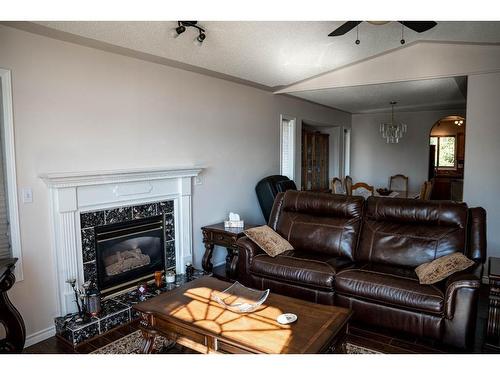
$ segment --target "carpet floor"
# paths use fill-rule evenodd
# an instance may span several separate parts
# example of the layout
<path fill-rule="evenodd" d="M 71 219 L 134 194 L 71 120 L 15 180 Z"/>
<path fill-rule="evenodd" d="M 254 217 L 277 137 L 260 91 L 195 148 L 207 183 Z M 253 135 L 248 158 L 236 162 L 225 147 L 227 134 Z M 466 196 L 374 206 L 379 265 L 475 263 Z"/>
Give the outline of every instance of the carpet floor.
<path fill-rule="evenodd" d="M 142 341 L 142 333 L 138 330 L 90 353 L 91 354 L 139 354 L 140 352 Z M 175 346 L 173 342 L 161 336 L 157 336 L 155 339 L 153 353 L 162 354 L 169 354 L 173 353 L 178 354 L 179 350 L 175 350 Z M 380 354 L 379 352 L 353 344 L 348 342 L 346 345 L 347 354 Z"/>

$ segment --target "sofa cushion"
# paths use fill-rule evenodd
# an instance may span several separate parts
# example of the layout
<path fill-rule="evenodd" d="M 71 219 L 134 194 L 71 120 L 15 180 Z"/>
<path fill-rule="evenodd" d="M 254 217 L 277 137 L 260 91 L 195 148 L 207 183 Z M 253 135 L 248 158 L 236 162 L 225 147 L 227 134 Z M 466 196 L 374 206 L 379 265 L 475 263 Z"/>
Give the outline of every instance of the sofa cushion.
<path fill-rule="evenodd" d="M 274 257 L 286 251 L 293 250 L 293 247 L 283 238 L 279 234 L 273 231 L 268 225 L 251 228 L 244 231 L 245 235 L 248 237 L 270 256 Z"/>
<path fill-rule="evenodd" d="M 353 252 L 358 240 L 364 203 L 363 198 L 329 194 L 289 190 L 276 198 L 270 219 L 269 224 L 276 232 L 289 241 L 292 246 L 297 249 L 353 259 Z"/>
<path fill-rule="evenodd" d="M 460 253 L 454 253 L 449 255 L 439 258 L 431 262 L 420 265 L 415 270 L 421 284 L 434 284 L 444 279 L 457 272 L 462 271 L 476 264 L 475 262 L 469 259 L 464 255 Z"/>
<path fill-rule="evenodd" d="M 305 286 L 312 288 L 319 288 L 325 290 L 333 290 L 335 283 L 335 275 L 338 270 L 343 268 L 352 263 L 349 259 L 343 258 L 334 258 L 321 254 L 299 251 L 291 251 L 273 258 L 264 254 L 260 254 L 255 257 L 250 268 L 250 273 L 262 277 L 278 280 L 289 283 Z"/>
<path fill-rule="evenodd" d="M 442 314 L 444 310 L 444 293 L 437 287 L 433 285 L 421 285 L 414 271 L 410 269 L 385 265 L 369 264 L 365 264 L 360 266 L 338 272 L 336 276 L 335 287 L 337 293 L 395 307 L 408 309 L 435 314 Z"/>
<path fill-rule="evenodd" d="M 370 197 L 366 203 L 366 209 L 360 241 L 355 256 L 356 261 L 383 263 L 413 268 L 443 256 L 456 252 L 464 252 L 466 241 L 467 217 L 468 213 L 466 204 L 447 201 L 422 201 L 410 199 L 384 198 Z"/>

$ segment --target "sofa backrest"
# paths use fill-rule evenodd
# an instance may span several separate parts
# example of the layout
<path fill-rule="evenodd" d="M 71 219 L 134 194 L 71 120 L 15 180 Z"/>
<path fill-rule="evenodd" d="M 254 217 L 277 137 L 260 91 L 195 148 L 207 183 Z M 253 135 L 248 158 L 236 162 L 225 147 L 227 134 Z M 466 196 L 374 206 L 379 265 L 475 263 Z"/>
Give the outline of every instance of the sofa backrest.
<path fill-rule="evenodd" d="M 366 202 L 363 224 L 359 245 L 355 253 L 355 260 L 360 261 L 367 261 L 402 266 L 414 267 L 451 253 L 456 252 L 467 254 L 467 227 L 468 209 L 466 204 L 448 201 L 431 201 L 389 198 L 370 197 Z"/>
<path fill-rule="evenodd" d="M 353 260 L 353 255 L 359 236 L 363 210 L 363 198 L 358 197 L 301 191 L 287 191 L 277 195 L 271 213 L 268 224 L 272 228 L 283 237 L 287 239 L 296 250 L 315 252 L 344 257 Z"/>

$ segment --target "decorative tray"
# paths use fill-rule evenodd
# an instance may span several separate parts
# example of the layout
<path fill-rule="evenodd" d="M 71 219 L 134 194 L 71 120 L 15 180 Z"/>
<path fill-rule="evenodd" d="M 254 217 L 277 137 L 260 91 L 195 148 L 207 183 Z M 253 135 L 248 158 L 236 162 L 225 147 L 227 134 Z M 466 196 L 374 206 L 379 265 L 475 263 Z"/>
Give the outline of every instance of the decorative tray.
<path fill-rule="evenodd" d="M 242 313 L 251 312 L 257 309 L 267 298 L 270 291 L 269 289 L 262 291 L 248 288 L 236 281 L 236 282 L 222 292 L 216 291 L 212 293 L 212 299 L 227 309 L 235 312 Z"/>

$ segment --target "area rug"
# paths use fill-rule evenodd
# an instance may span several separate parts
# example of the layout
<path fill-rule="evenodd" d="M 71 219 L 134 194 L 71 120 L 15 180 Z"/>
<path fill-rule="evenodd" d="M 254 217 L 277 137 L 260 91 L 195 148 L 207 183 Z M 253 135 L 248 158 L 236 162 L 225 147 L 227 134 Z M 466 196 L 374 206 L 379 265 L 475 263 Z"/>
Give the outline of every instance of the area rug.
<path fill-rule="evenodd" d="M 138 330 L 113 342 L 101 348 L 90 353 L 92 354 L 139 354 L 142 342 L 142 333 Z M 153 352 L 159 354 L 179 353 L 179 351 L 173 351 L 174 346 L 173 342 L 161 336 L 157 336 L 155 340 Z M 379 352 L 347 342 L 346 345 L 347 354 L 380 354 Z"/>

